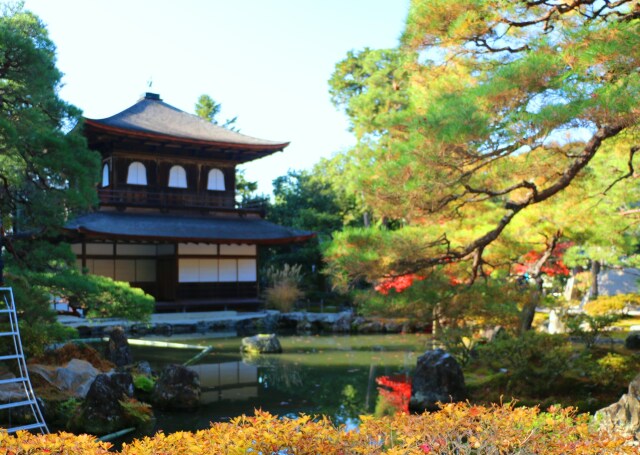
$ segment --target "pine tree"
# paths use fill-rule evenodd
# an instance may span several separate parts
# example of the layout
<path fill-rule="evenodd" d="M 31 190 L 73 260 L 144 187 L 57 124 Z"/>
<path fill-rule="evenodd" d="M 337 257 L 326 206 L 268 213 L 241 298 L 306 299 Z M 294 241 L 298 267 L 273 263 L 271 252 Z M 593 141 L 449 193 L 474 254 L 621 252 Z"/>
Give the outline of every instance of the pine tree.
<path fill-rule="evenodd" d="M 638 102 L 640 91 L 640 6 L 634 0 L 555 2 L 495 0 L 472 1 L 413 0 L 399 48 L 376 55 L 370 50 L 350 54 L 336 66 L 331 88 L 333 100 L 349 114 L 359 142 L 351 152 L 355 170 L 350 177 L 377 222 L 372 229 L 344 230 L 327 253 L 332 274 L 345 283 L 364 277 L 371 282 L 440 267 L 461 273 L 466 284 L 516 260 L 512 246 L 536 242 L 542 250 L 557 230 L 585 241 L 588 225 L 576 216 L 568 227 L 572 206 L 598 193 L 601 197 L 617 186 L 634 187 L 635 155 L 638 149 Z M 611 175 L 593 163 L 597 156 L 606 161 L 625 154 L 624 166 Z M 609 207 L 608 216 L 625 207 L 619 200 Z M 568 191 L 582 187 L 585 192 Z"/>

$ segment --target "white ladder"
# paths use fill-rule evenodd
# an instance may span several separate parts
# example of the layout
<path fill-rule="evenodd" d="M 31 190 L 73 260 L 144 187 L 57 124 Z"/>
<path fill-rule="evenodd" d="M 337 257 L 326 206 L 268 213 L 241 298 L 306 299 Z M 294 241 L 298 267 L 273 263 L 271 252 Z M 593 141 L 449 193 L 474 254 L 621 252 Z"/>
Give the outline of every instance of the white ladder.
<path fill-rule="evenodd" d="M 13 353 L 6 355 L 0 355 L 0 361 L 11 362 L 17 362 L 18 377 L 7 379 L 0 379 L 0 389 L 3 385 L 10 384 L 21 384 L 24 393 L 23 400 L 0 404 L 0 410 L 10 410 L 14 408 L 24 407 L 29 406 L 35 422 L 35 423 L 13 427 L 5 428 L 0 430 L 12 433 L 22 430 L 38 430 L 44 434 L 49 432 L 41 412 L 29 378 L 28 372 L 19 331 L 18 321 L 12 289 L 8 287 L 0 287 L 0 317 L 4 316 L 8 317 L 9 325 L 9 331 L 5 332 L 0 331 L 0 338 L 11 337 L 13 342 Z"/>

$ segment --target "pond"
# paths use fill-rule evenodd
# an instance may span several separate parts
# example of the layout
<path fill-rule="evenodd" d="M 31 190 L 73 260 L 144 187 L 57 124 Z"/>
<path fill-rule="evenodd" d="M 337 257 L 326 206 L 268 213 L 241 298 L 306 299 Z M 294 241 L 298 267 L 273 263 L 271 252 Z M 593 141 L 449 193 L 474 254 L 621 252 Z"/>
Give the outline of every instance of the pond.
<path fill-rule="evenodd" d="M 183 430 L 191 431 L 208 428 L 211 422 L 224 421 L 243 414 L 252 414 L 256 408 L 282 416 L 295 416 L 300 413 L 329 415 L 336 424 L 357 425 L 359 415 L 374 413 L 379 394 L 377 379 L 381 377 L 408 377 L 415 367 L 417 358 L 431 346 L 431 336 L 422 334 L 381 335 L 319 336 L 279 336 L 284 353 L 243 358 L 240 354 L 241 338 L 180 339 L 176 337 L 164 339 L 172 342 L 214 346 L 213 351 L 191 367 L 199 373 L 202 390 L 202 406 L 196 411 L 163 413 L 158 410 L 154 432 L 162 430 L 167 433 Z M 134 359 L 148 360 L 155 370 L 168 363 L 183 363 L 195 355 L 198 351 L 164 348 L 132 347 Z"/>

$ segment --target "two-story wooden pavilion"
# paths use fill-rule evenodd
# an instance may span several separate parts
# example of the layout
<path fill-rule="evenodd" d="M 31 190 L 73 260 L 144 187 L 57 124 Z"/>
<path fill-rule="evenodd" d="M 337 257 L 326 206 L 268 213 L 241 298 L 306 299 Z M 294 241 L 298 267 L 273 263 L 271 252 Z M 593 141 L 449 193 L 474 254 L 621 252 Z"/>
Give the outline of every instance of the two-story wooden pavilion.
<path fill-rule="evenodd" d="M 283 150 L 289 143 L 258 139 L 225 129 L 164 103 L 157 94 L 149 93 L 131 107 L 111 117 L 99 120 L 84 119 L 84 131 L 90 148 L 100 152 L 103 159 L 99 209 L 70 221 L 66 227 L 80 266 L 90 273 L 107 276 L 143 289 L 156 298 L 159 310 L 167 308 L 197 309 L 254 305 L 259 302 L 258 271 L 258 248 L 262 246 L 306 241 L 314 234 L 273 224 L 263 219 L 259 210 L 238 209 L 235 200 L 235 169 L 237 165 Z"/>

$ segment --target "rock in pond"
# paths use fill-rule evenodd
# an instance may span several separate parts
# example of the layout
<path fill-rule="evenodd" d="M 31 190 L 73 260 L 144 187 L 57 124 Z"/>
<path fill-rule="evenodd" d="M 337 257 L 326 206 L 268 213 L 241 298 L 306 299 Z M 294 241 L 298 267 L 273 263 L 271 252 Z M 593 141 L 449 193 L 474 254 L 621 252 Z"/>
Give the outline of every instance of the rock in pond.
<path fill-rule="evenodd" d="M 595 420 L 601 428 L 611 431 L 616 431 L 628 436 L 633 436 L 636 440 L 640 439 L 640 373 L 629 383 L 628 393 L 623 395 L 619 401 L 605 408 L 598 410 L 595 414 Z"/>
<path fill-rule="evenodd" d="M 89 433 L 99 435 L 110 433 L 136 425 L 127 409 L 121 403 L 133 397 L 133 384 L 131 375 L 127 373 L 114 373 L 112 374 L 99 374 L 92 383 L 83 403 L 69 422 L 69 426 L 72 431 Z"/>
<path fill-rule="evenodd" d="M 165 367 L 161 372 L 155 384 L 151 397 L 152 403 L 159 408 L 167 410 L 174 409 L 195 409 L 200 405 L 201 387 L 198 373 L 182 365 L 172 364 Z"/>
<path fill-rule="evenodd" d="M 56 366 L 37 364 L 32 364 L 27 367 L 31 375 L 38 375 L 42 377 L 49 383 L 61 391 L 71 396 L 79 398 L 84 398 L 87 394 L 92 384 L 100 372 L 87 361 L 78 359 L 73 359 L 63 366 Z"/>
<path fill-rule="evenodd" d="M 438 402 L 445 403 L 462 401 L 466 399 L 466 389 L 462 369 L 453 356 L 441 349 L 428 351 L 417 359 L 417 367 L 412 380 L 412 388 L 409 409 L 413 412 L 435 411 L 439 409 Z"/>
<path fill-rule="evenodd" d="M 282 353 L 282 348 L 280 342 L 275 334 L 259 334 L 251 337 L 246 337 L 242 339 L 241 351 L 247 353 L 259 354 L 268 353 Z"/>
<path fill-rule="evenodd" d="M 133 360 L 130 347 L 124 329 L 118 326 L 109 331 L 109 340 L 106 346 L 105 353 L 105 358 L 114 363 L 118 367 L 122 367 L 131 364 Z"/>

